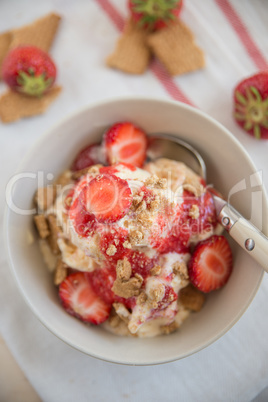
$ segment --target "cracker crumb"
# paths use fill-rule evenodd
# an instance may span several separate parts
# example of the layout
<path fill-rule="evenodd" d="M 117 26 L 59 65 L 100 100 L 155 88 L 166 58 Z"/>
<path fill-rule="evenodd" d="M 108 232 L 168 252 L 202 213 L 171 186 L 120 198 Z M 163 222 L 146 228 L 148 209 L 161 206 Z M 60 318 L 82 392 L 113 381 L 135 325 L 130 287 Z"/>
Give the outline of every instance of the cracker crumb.
<path fill-rule="evenodd" d="M 149 228 L 152 224 L 153 223 L 151 219 L 150 218 L 150 213 L 147 211 L 143 211 L 137 215 L 137 222 L 141 224 L 143 226 L 141 227 Z"/>
<path fill-rule="evenodd" d="M 150 300 L 157 303 L 161 301 L 163 298 L 165 294 L 165 288 L 164 284 L 160 283 L 156 286 L 151 289 L 150 290 L 148 295 Z"/>
<path fill-rule="evenodd" d="M 116 255 L 114 254 L 117 252 L 117 248 L 114 246 L 116 245 L 110 244 L 106 251 L 106 254 L 110 256 Z"/>
<path fill-rule="evenodd" d="M 50 233 L 47 221 L 45 215 L 41 214 L 39 215 L 35 215 L 34 217 L 34 221 L 39 234 L 40 238 L 43 239 L 47 238 L 50 234 Z"/>
<path fill-rule="evenodd" d="M 204 192 L 204 188 L 202 184 L 200 183 L 194 183 L 186 180 L 184 184 L 183 185 L 183 189 L 193 194 L 194 194 L 195 197 L 200 197 Z"/>
<path fill-rule="evenodd" d="M 153 174 L 148 178 L 146 179 L 145 183 L 144 183 L 146 187 L 154 187 L 155 185 L 159 180 L 158 176 L 157 176 L 154 174 Z"/>
<path fill-rule="evenodd" d="M 146 210 L 147 206 L 145 201 L 143 201 L 145 200 L 141 201 L 136 210 L 136 213 L 140 213 Z"/>
<path fill-rule="evenodd" d="M 141 291 L 141 292 L 137 298 L 136 303 L 138 304 L 136 305 L 141 305 L 145 303 L 147 300 L 147 296 L 145 292 L 143 291 Z"/>
<path fill-rule="evenodd" d="M 117 315 L 125 322 L 128 323 L 130 319 L 131 314 L 130 313 L 128 309 L 121 303 L 113 303 L 113 306 Z"/>
<path fill-rule="evenodd" d="M 196 205 L 192 205 L 191 209 L 189 211 L 189 216 L 193 219 L 198 219 L 200 214 L 199 209 L 200 208 Z"/>
<path fill-rule="evenodd" d="M 179 295 L 179 300 L 185 308 L 186 308 L 195 312 L 197 312 L 201 310 L 205 301 L 205 295 L 191 285 L 188 285 L 188 286 L 180 290 Z"/>
<path fill-rule="evenodd" d="M 123 244 L 123 247 L 129 249 L 133 248 L 132 247 L 131 243 L 130 242 L 126 240 Z"/>
<path fill-rule="evenodd" d="M 178 329 L 179 325 L 174 321 L 172 323 L 167 325 L 161 326 L 161 330 L 162 334 L 168 335 L 169 334 L 176 331 Z"/>
<path fill-rule="evenodd" d="M 174 274 L 179 275 L 183 280 L 187 280 L 189 279 L 188 270 L 186 263 L 182 261 L 183 262 L 176 261 L 172 266 Z"/>
<path fill-rule="evenodd" d="M 140 289 L 142 285 L 142 281 L 138 278 L 137 277 L 133 277 L 126 281 L 121 281 L 120 279 L 116 279 L 113 285 L 112 290 L 115 294 L 126 299 L 134 296 L 138 296 L 140 292 Z"/>
<path fill-rule="evenodd" d="M 134 246 L 140 244 L 143 238 L 144 237 L 142 232 L 138 230 L 131 230 L 129 234 L 129 239 L 132 246 Z"/>
<path fill-rule="evenodd" d="M 134 195 L 132 200 L 132 204 L 135 208 L 136 207 L 141 203 L 143 199 L 143 195 L 139 194 L 140 195 Z"/>
<path fill-rule="evenodd" d="M 157 195 L 157 197 L 149 203 L 149 209 L 151 212 L 155 212 L 159 210 L 161 203 L 160 199 Z"/>
<path fill-rule="evenodd" d="M 153 267 L 150 271 L 150 275 L 152 276 L 156 276 L 160 275 L 161 271 L 161 266 L 159 265 L 157 265 Z"/>
<path fill-rule="evenodd" d="M 119 279 L 121 281 L 128 281 L 130 278 L 132 273 L 131 264 L 127 259 L 126 257 L 122 260 L 118 260 L 117 263 L 116 269 L 117 279 Z"/>

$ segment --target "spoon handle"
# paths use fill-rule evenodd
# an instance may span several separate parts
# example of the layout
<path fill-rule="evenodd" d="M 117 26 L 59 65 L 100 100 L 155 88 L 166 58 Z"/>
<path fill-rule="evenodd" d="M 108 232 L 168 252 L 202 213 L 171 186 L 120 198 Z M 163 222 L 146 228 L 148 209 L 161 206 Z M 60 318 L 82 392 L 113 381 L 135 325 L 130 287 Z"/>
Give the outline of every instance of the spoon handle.
<path fill-rule="evenodd" d="M 226 204 L 220 213 L 221 217 L 221 222 L 224 227 L 229 233 L 232 238 L 250 255 L 261 265 L 266 272 L 268 272 L 268 238 L 261 232 L 250 222 L 243 217 L 232 207 Z"/>

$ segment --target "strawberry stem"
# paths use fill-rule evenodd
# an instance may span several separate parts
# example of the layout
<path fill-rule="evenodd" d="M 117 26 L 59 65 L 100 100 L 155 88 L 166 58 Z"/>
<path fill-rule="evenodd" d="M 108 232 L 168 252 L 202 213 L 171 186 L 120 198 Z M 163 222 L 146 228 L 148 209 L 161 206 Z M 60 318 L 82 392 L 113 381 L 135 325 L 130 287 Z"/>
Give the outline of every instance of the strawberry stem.
<path fill-rule="evenodd" d="M 42 96 L 45 91 L 50 87 L 52 83 L 52 79 L 51 78 L 47 79 L 45 73 L 42 74 L 38 76 L 35 76 L 35 73 L 33 69 L 29 69 L 28 72 L 29 74 L 23 71 L 19 71 L 19 74 L 17 80 L 18 86 L 19 84 L 18 90 L 23 93 L 27 95 L 34 96 L 38 96 L 36 97 Z"/>
<path fill-rule="evenodd" d="M 250 86 L 245 89 L 245 94 L 243 95 L 238 91 L 235 92 L 235 98 L 237 101 L 235 105 L 235 111 L 234 116 L 237 121 L 244 122 L 243 128 L 247 131 L 253 130 L 253 133 L 256 139 L 261 139 L 261 127 L 268 128 L 268 99 L 263 100 L 261 95 L 257 88 Z"/>
<path fill-rule="evenodd" d="M 131 0 L 132 8 L 134 12 L 142 15 L 140 22 L 143 25 L 153 26 L 158 20 L 165 21 L 174 20 L 175 17 L 172 11 L 177 8 L 181 1 L 182 0 Z"/>

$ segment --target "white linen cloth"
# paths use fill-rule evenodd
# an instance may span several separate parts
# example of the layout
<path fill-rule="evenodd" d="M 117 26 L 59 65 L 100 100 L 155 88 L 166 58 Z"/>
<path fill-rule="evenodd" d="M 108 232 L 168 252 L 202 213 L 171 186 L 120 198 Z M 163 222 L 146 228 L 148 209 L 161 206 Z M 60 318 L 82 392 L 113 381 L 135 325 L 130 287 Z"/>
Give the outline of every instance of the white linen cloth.
<path fill-rule="evenodd" d="M 3 237 L 1 232 L 0 245 L 0 331 L 12 353 L 28 379 L 43 401 L 161 401 L 250 401 L 262 393 L 257 400 L 267 400 L 268 372 L 268 275 L 265 276 L 257 295 L 248 310 L 234 327 L 222 338 L 204 350 L 181 361 L 153 367 L 129 367 L 107 363 L 82 354 L 60 341 L 43 326 L 32 313 L 20 295 L 9 269 L 4 252 Z M 45 114 L 8 125 L 0 124 L 0 158 L 1 164 L 0 187 L 1 191 L 0 210 L 0 222 L 2 227 L 5 202 L 5 187 L 24 155 L 36 140 L 55 123 L 81 107 L 99 100 L 128 95 L 139 96 L 149 94 L 153 97 L 167 99 L 172 98 L 163 85 L 149 69 L 143 76 L 130 76 L 106 68 L 104 61 L 113 48 L 119 32 L 114 23 L 97 0 L 49 0 L 45 1 L 29 0 L 2 0 L 0 6 L 0 31 L 23 25 L 51 11 L 58 12 L 63 18 L 52 52 L 59 70 L 58 83 L 63 86 L 63 92 Z M 247 149 L 258 169 L 262 170 L 264 183 L 268 189 L 268 141 L 259 142 L 241 131 L 232 120 L 232 90 L 238 81 L 258 70 L 256 63 L 219 4 L 226 8 L 226 0 L 185 0 L 182 18 L 195 33 L 197 42 L 205 52 L 207 65 L 204 70 L 175 78 L 172 82 L 179 87 L 191 102 L 226 126 Z M 239 15 L 251 38 L 264 57 L 268 60 L 268 2 L 260 0 L 231 0 L 235 13 Z M 121 15 L 126 16 L 126 0 L 109 0 Z M 5 85 L 0 83 L 0 92 L 5 91 Z"/>

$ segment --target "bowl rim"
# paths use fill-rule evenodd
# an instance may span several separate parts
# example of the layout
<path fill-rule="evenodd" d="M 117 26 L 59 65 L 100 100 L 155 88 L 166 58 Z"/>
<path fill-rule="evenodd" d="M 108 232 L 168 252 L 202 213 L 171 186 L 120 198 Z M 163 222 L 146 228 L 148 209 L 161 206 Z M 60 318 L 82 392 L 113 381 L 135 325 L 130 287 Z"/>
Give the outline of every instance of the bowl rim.
<path fill-rule="evenodd" d="M 141 366 L 150 366 L 169 363 L 183 359 L 196 353 L 204 349 L 219 339 L 231 329 L 236 324 L 246 311 L 255 297 L 261 284 L 264 274 L 264 269 L 260 274 L 259 280 L 247 303 L 243 307 L 237 314 L 234 319 L 217 334 L 201 345 L 196 347 L 189 354 L 188 352 L 174 357 L 174 359 L 156 359 L 151 362 L 127 362 L 114 359 L 106 359 L 98 355 L 88 351 L 68 339 L 62 334 L 58 333 L 34 306 L 21 283 L 18 277 L 10 248 L 9 239 L 9 226 L 8 224 L 11 212 L 6 202 L 4 214 L 3 228 L 4 232 L 4 244 L 9 267 L 22 296 L 28 306 L 38 320 L 54 335 L 66 344 L 87 355 L 109 363 L 113 363 L 122 365 Z M 244 155 L 247 159 L 249 164 L 253 171 L 258 171 L 248 152 L 241 143 L 226 127 L 203 111 L 179 101 L 160 98 L 155 98 L 144 96 L 121 96 L 106 99 L 88 104 L 69 114 L 55 123 L 48 129 L 42 133 L 38 139 L 34 141 L 31 147 L 21 161 L 13 174 L 21 173 L 23 167 L 31 158 L 35 151 L 46 139 L 53 132 L 69 121 L 78 117 L 90 109 L 102 107 L 119 102 L 146 102 L 162 104 L 167 104 L 187 110 L 198 115 L 212 124 L 216 126 L 226 134 L 230 139 L 236 143 Z M 262 189 L 266 206 L 268 209 L 268 200 L 266 190 L 262 184 Z M 6 193 L 6 201 L 11 195 Z"/>

